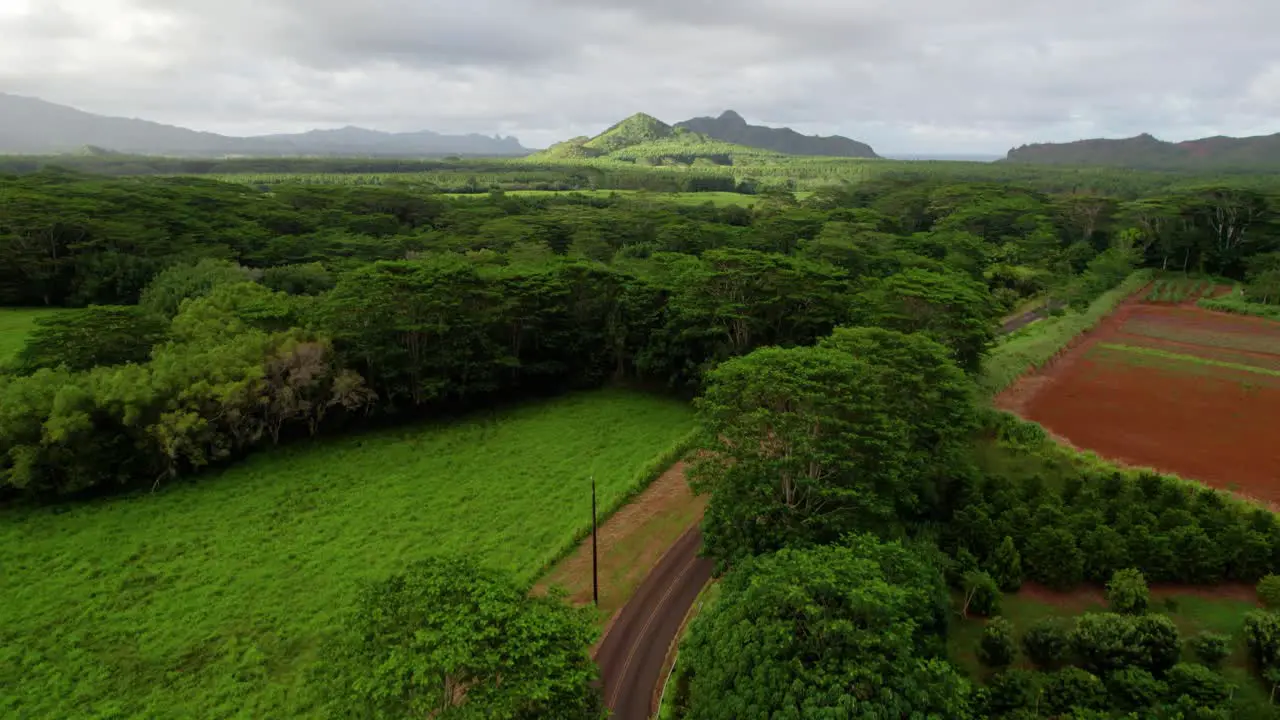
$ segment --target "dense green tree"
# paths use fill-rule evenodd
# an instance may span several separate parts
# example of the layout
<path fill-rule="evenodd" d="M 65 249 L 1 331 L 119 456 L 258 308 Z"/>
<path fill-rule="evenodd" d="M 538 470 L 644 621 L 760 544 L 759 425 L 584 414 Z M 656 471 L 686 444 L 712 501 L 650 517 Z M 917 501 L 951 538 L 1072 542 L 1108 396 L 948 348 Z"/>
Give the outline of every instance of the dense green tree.
<path fill-rule="evenodd" d="M 861 359 L 831 348 L 768 349 L 726 362 L 709 374 L 706 392 L 696 403 L 708 450 L 695 464 L 691 474 L 695 489 L 712 495 L 703 525 L 707 550 L 721 561 L 768 551 L 790 544 L 829 541 L 854 528 L 885 528 L 894 525 L 899 494 L 908 490 L 901 472 L 911 453 L 909 428 L 887 400 L 880 372 Z"/>
<path fill-rule="evenodd" d="M 595 682 L 597 671 L 586 650 L 595 635 L 587 615 L 548 597 L 532 597 L 509 577 L 462 559 L 440 558 L 416 562 L 400 573 L 364 588 L 346 625 L 325 650 L 314 678 L 332 716 L 388 718 L 414 716 L 445 718 L 603 718 L 606 714 Z"/>
<path fill-rule="evenodd" d="M 74 371 L 83 371 L 102 366 L 145 362 L 150 355 L 152 347 L 164 341 L 168 331 L 168 323 L 164 318 L 131 306 L 92 306 L 86 309 L 66 311 L 38 319 L 23 348 L 13 363 L 19 373 L 30 373 L 40 369 L 64 366 Z"/>
<path fill-rule="evenodd" d="M 140 301 L 141 307 L 149 312 L 171 318 L 177 314 L 183 301 L 203 297 L 219 286 L 243 283 L 253 279 L 252 273 L 232 262 L 207 259 L 193 265 L 178 265 L 168 269 L 156 276 L 143 292 Z"/>
<path fill-rule="evenodd" d="M 1116 571 L 1111 578 L 1107 585 L 1107 599 L 1109 608 L 1114 612 L 1124 614 L 1141 614 L 1146 612 L 1150 601 L 1150 593 L 1145 578 L 1140 571 L 1131 568 L 1123 570 Z"/>
<path fill-rule="evenodd" d="M 719 599 L 696 618 L 681 650 L 681 663 L 688 673 L 688 717 L 692 719 L 758 717 L 824 717 L 875 718 L 889 716 L 929 716 L 965 718 L 970 716 L 969 684 L 945 661 L 922 654 L 926 646 L 916 632 L 920 589 L 904 582 L 887 582 L 879 564 L 847 548 L 821 547 L 803 551 L 788 549 L 742 562 L 723 578 Z"/>
<path fill-rule="evenodd" d="M 1042 700 L 1042 710 L 1053 716 L 1063 714 L 1073 710 L 1091 710 L 1104 709 L 1106 705 L 1106 690 L 1102 681 L 1096 676 L 1080 668 L 1070 667 L 1051 674 L 1045 679 Z"/>
<path fill-rule="evenodd" d="M 1061 620 L 1054 618 L 1046 618 L 1036 622 L 1026 629 L 1022 638 L 1023 651 L 1029 660 L 1042 670 L 1055 670 L 1068 660 L 1071 650 L 1071 630 Z"/>
<path fill-rule="evenodd" d="M 1219 674 L 1202 665 L 1181 662 L 1170 669 L 1166 679 L 1171 700 L 1184 696 L 1188 697 L 1201 706 L 1214 707 L 1223 703 L 1231 696 L 1233 688 L 1229 682 Z"/>
<path fill-rule="evenodd" d="M 1058 528 L 1045 528 L 1031 536 L 1023 553 L 1023 561 L 1029 577 L 1045 584 L 1054 589 L 1069 590 L 1078 585 L 1083 579 L 1084 562 L 1083 555 L 1077 547 L 1074 536 L 1069 531 Z"/>
<path fill-rule="evenodd" d="M 1105 682 L 1110 693 L 1111 702 L 1114 708 L 1133 712 L 1146 710 L 1156 706 L 1168 694 L 1168 685 L 1162 681 L 1157 680 L 1151 672 L 1140 668 L 1123 668 L 1107 675 Z"/>
<path fill-rule="evenodd" d="M 1087 614 L 1079 618 L 1071 636 L 1072 649 L 1079 658 L 1081 666 L 1093 672 L 1104 673 L 1129 667 L 1138 667 L 1157 674 L 1162 673 L 1175 664 L 1181 655 L 1181 647 L 1177 629 L 1169 617 L 1162 615 L 1131 616 L 1114 614 Z"/>
<path fill-rule="evenodd" d="M 946 348 L 922 335 L 901 333 L 881 328 L 855 328 L 839 328 L 818 343 L 821 347 L 837 349 L 865 362 L 878 374 L 885 401 L 906 425 L 909 434 L 910 452 L 904 472 L 906 477 L 918 479 L 911 491 L 900 493 L 897 513 L 906 518 L 937 510 L 946 495 L 950 478 L 967 462 L 972 433 L 979 426 L 975 386 L 948 356 Z"/>
<path fill-rule="evenodd" d="M 861 324 L 878 326 L 907 333 L 920 332 L 932 337 L 950 350 L 954 359 L 966 372 L 976 373 L 994 335 L 996 308 L 986 287 L 958 274 L 911 269 L 876 282 L 858 297 L 855 318 Z"/>
<path fill-rule="evenodd" d="M 978 660 L 984 665 L 990 668 L 1005 668 L 1013 663 L 1017 654 L 1017 646 L 1014 636 L 1013 625 L 1003 617 L 997 616 L 988 620 L 984 628 L 977 651 Z"/>
<path fill-rule="evenodd" d="M 1017 592 L 1021 587 L 1023 580 L 1023 574 L 1020 554 L 1017 549 L 1012 537 L 1006 536 L 997 547 L 986 564 L 989 572 L 1002 591 L 1009 592 Z"/>
<path fill-rule="evenodd" d="M 1257 594 L 1259 602 L 1266 608 L 1272 610 L 1280 610 L 1280 575 L 1274 574 L 1268 574 L 1259 581 L 1257 585 Z"/>
<path fill-rule="evenodd" d="M 1280 667 L 1280 615 L 1267 611 L 1253 611 L 1246 615 L 1243 628 L 1243 633 L 1252 659 L 1256 665 L 1264 671 Z"/>
<path fill-rule="evenodd" d="M 977 571 L 971 571 L 964 575 L 962 588 L 964 599 L 961 614 L 967 616 L 971 612 L 977 615 L 988 617 L 998 614 L 1001 608 L 1001 595 L 999 587 L 992 577 L 985 572 Z"/>
<path fill-rule="evenodd" d="M 268 288 L 293 295 L 319 295 L 333 288 L 336 282 L 334 276 L 319 262 L 305 264 L 289 265 L 267 268 L 263 271 L 262 282 Z"/>
<path fill-rule="evenodd" d="M 1206 666 L 1216 669 L 1231 653 L 1231 637 L 1226 635 L 1205 631 L 1190 639 L 1189 643 L 1197 658 Z"/>
<path fill-rule="evenodd" d="M 987 717 L 997 717 L 1021 710 L 1030 710 L 1035 707 L 1040 691 L 1039 683 L 1040 677 L 1037 673 L 1018 669 L 1009 669 L 992 676 L 985 686 L 984 709 Z"/>

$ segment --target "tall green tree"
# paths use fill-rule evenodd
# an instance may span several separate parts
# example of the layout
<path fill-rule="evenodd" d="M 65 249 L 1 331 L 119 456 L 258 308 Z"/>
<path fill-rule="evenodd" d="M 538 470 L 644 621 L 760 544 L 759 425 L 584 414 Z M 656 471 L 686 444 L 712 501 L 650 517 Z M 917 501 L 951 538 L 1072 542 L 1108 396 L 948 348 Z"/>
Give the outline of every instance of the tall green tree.
<path fill-rule="evenodd" d="M 895 524 L 899 493 L 910 490 L 902 473 L 911 453 L 910 427 L 889 403 L 880 372 L 864 360 L 833 348 L 767 348 L 722 364 L 709 375 L 706 392 L 695 403 L 704 432 L 706 452 L 691 471 L 694 488 L 712 495 L 703 526 L 707 550 L 721 561 L 769 551 L 798 542 L 826 542 L 854 529 L 887 528 Z"/>
<path fill-rule="evenodd" d="M 978 373 L 982 359 L 995 335 L 996 307 L 986 287 L 959 274 L 912 269 L 879 281 L 858 296 L 855 306 L 855 320 L 860 324 L 881 327 L 907 333 L 924 333 L 947 347 L 958 364 L 968 373 Z"/>
<path fill-rule="evenodd" d="M 847 548 L 830 546 L 801 551 L 789 549 L 748 561 L 725 576 L 718 601 L 697 617 L 682 648 L 681 663 L 688 675 L 687 717 L 693 720 L 725 720 L 747 717 L 840 717 L 864 719 L 891 717 L 942 717 L 962 719 L 971 716 L 970 686 L 949 663 L 928 653 L 929 644 L 918 636 L 919 586 L 906 581 L 888 582 L 879 563 Z"/>
<path fill-rule="evenodd" d="M 580 720 L 606 717 L 599 691 L 594 685 L 598 672 L 587 651 L 596 634 L 588 614 L 549 597 L 534 597 L 509 577 L 462 559 L 439 558 L 417 562 L 402 572 L 365 588 L 346 624 L 325 649 L 315 675 L 315 687 L 332 717 L 404 718 L 413 717 L 531 720 L 553 717 Z"/>

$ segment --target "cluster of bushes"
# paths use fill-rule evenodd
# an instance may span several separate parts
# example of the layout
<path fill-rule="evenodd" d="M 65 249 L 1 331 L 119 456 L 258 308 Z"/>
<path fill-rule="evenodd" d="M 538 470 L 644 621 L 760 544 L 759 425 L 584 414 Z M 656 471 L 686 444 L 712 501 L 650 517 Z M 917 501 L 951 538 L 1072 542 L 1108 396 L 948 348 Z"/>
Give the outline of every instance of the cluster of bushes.
<path fill-rule="evenodd" d="M 1218 298 L 1205 298 L 1198 301 L 1197 305 L 1205 309 L 1241 315 L 1259 317 L 1267 319 L 1280 321 L 1280 305 L 1262 303 L 1250 301 L 1241 295 L 1238 287 L 1230 293 Z"/>
<path fill-rule="evenodd" d="M 1182 663 L 1183 641 L 1169 616 L 1148 613 L 1149 593 L 1143 574 L 1130 569 L 1116 572 L 1108 584 L 1109 613 L 1090 613 L 1071 620 L 1046 618 L 1024 628 L 1019 644 L 1014 624 L 997 615 L 987 622 L 975 653 L 981 662 L 994 673 L 979 692 L 977 702 L 986 717 L 1077 717 L 1092 712 L 1118 711 L 1163 717 L 1227 718 L 1234 686 L 1215 670 L 1229 654 L 1230 638 L 1205 632 L 1187 641 L 1200 663 Z M 1040 672 L 1011 668 L 1021 655 Z"/>
<path fill-rule="evenodd" d="M 982 569 L 994 577 L 1007 577 L 1006 586 L 1014 590 L 1023 578 L 1066 591 L 1086 582 L 1103 583 L 1116 571 L 1134 566 L 1152 581 L 1211 585 L 1227 581 L 1255 582 L 1280 565 L 1280 526 L 1273 512 L 1232 498 L 1221 492 L 1152 472 L 1086 466 L 1063 461 L 1064 476 L 1050 483 L 1043 476 L 1017 477 L 997 472 L 971 476 L 956 484 L 950 521 L 941 535 L 941 544 L 956 560 L 961 572 Z M 1007 444 L 1043 449 L 1048 443 L 1039 427 L 1001 412 L 987 415 Z M 1010 567 L 1008 548 L 1016 549 L 1017 573 Z"/>

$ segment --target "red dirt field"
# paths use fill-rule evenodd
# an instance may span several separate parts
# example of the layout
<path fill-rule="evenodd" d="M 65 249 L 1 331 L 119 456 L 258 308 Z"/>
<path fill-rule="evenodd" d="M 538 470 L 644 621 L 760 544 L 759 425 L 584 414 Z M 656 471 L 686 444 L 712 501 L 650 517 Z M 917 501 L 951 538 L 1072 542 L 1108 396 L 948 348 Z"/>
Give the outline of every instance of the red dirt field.
<path fill-rule="evenodd" d="M 1273 369 L 1280 368 L 1280 323 L 1214 312 L 1191 306 L 1158 306 L 1142 302 L 1142 290 L 1046 368 L 1023 378 L 995 399 L 997 406 L 1039 423 L 1057 438 L 1124 464 L 1151 467 L 1274 504 L 1280 504 L 1280 447 L 1276 430 L 1280 424 L 1280 378 L 1188 362 L 1152 360 L 1124 352 L 1104 351 L 1097 343 L 1137 346 Z"/>
<path fill-rule="evenodd" d="M 1106 606 L 1105 588 L 1099 586 L 1083 585 L 1075 590 L 1064 592 L 1053 590 L 1028 580 L 1016 595 L 1079 613 Z M 1228 583 L 1212 586 L 1202 586 L 1167 583 L 1157 583 L 1150 586 L 1151 599 L 1158 602 L 1170 597 L 1192 596 L 1213 600 L 1233 600 L 1251 603 L 1258 603 L 1255 586 L 1238 583 Z"/>

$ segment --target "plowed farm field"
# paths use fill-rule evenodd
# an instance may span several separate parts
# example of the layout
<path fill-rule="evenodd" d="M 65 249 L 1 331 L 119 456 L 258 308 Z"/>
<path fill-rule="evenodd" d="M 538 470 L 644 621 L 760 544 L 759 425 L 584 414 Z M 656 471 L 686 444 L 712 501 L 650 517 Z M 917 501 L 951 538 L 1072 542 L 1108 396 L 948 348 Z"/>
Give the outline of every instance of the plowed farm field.
<path fill-rule="evenodd" d="M 1208 311 L 1192 306 L 1148 303 L 1141 291 L 1067 352 L 1041 370 L 1022 379 L 996 398 L 997 405 L 1043 425 L 1047 430 L 1075 446 L 1123 463 L 1155 468 L 1275 504 L 1280 504 L 1280 323 Z"/>

